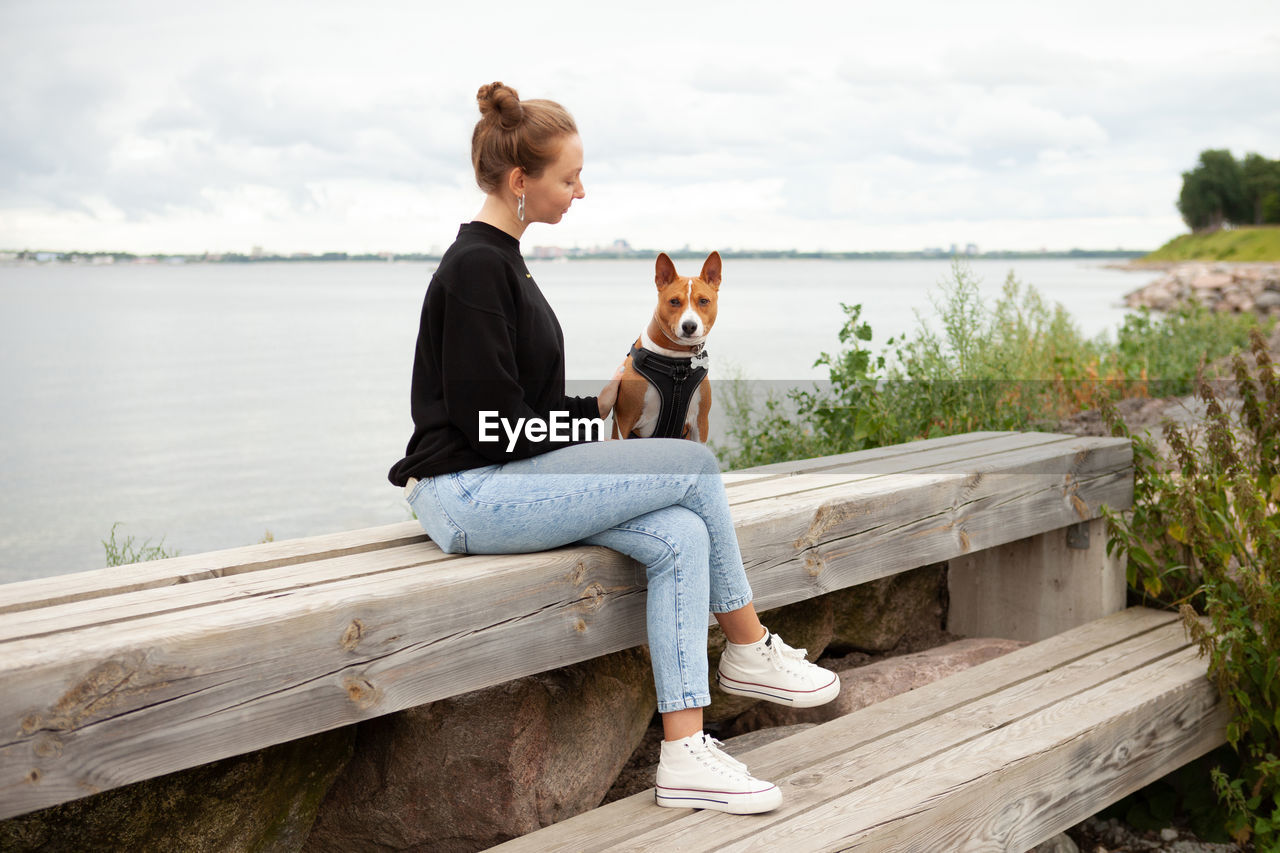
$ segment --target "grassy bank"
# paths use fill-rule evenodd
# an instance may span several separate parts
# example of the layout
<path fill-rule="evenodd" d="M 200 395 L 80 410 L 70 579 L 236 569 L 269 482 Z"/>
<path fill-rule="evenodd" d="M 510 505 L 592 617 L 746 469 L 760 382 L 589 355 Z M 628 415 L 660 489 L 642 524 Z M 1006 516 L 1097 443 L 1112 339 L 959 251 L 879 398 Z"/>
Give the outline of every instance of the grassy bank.
<path fill-rule="evenodd" d="M 1196 260 L 1246 262 L 1280 261 L 1280 226 L 1261 226 L 1257 227 L 1242 227 L 1201 234 L 1185 234 L 1175 238 L 1157 250 L 1144 257 L 1141 261 L 1163 262 L 1192 261 Z"/>

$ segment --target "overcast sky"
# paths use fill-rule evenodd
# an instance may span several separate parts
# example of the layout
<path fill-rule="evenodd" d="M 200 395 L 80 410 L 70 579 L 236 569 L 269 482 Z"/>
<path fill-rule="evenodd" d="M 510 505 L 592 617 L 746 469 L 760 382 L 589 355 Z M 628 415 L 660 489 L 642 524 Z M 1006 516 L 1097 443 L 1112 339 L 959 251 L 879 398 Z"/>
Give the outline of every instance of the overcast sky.
<path fill-rule="evenodd" d="M 575 115 L 585 142 L 585 196 L 558 227 L 531 227 L 523 245 L 592 246 L 622 238 L 644 248 L 787 248 L 865 251 L 977 243 L 983 249 L 1154 248 L 1184 229 L 1175 207 L 1181 176 L 1209 146 L 1280 157 L 1280 1 L 1130 2 L 732 3 L 400 2 L 108 0 L 0 0 L 0 247 L 137 251 L 426 251 L 442 248 L 481 205 L 468 160 L 479 84 L 502 79 L 525 96 L 558 99 Z"/>

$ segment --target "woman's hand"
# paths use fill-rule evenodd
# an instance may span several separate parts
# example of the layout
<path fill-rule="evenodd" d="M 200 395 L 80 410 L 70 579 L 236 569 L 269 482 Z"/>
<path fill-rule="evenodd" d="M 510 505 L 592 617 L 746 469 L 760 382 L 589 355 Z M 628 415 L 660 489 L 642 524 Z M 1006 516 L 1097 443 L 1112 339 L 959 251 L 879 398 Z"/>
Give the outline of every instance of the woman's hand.
<path fill-rule="evenodd" d="M 616 401 L 621 377 L 625 369 L 625 361 L 618 366 L 613 376 L 600 392 L 598 396 L 599 417 L 603 419 L 607 418 L 611 412 Z"/>

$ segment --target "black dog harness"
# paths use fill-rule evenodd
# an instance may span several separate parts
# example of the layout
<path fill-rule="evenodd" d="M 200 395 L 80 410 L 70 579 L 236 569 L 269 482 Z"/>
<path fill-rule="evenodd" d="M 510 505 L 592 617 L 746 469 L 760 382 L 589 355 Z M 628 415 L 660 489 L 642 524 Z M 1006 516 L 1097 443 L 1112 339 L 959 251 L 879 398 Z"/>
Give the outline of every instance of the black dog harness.
<path fill-rule="evenodd" d="M 671 438 L 682 438 L 689 404 L 692 396 L 708 372 L 708 354 L 703 350 L 691 358 L 675 358 L 662 355 L 634 345 L 629 352 L 633 368 L 644 377 L 659 395 L 661 406 L 652 437 Z"/>

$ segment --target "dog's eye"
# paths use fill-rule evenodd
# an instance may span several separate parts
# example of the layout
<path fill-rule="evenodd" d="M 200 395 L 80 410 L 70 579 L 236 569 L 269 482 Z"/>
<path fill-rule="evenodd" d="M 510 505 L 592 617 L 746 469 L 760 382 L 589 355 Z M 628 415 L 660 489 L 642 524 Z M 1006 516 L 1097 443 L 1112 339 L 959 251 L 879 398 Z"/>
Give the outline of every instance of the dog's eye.
<path fill-rule="evenodd" d="M 669 300 L 669 304 L 673 306 L 678 307 L 681 303 L 679 298 L 674 297 Z"/>
<path fill-rule="evenodd" d="M 710 304 L 710 300 L 704 297 L 699 300 L 700 305 L 706 306 Z"/>

